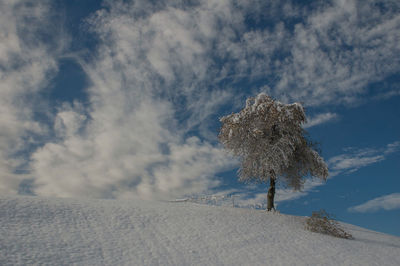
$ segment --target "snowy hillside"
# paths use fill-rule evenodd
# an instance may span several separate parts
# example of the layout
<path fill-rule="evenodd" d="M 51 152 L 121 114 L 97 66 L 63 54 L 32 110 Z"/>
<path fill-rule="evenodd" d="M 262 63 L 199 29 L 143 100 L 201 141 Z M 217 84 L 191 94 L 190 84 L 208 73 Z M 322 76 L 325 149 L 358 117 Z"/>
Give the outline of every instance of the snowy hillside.
<path fill-rule="evenodd" d="M 82 265 L 400 265 L 400 238 L 375 232 L 345 224 L 347 230 L 354 236 L 356 240 L 346 240 L 304 231 L 304 218 L 279 214 L 266 213 L 266 211 L 201 205 L 187 202 L 164 202 L 101 200 L 61 199 L 30 197 L 1 197 L 0 202 L 0 265 L 28 265 L 32 264 L 61 265 L 71 264 Z"/>

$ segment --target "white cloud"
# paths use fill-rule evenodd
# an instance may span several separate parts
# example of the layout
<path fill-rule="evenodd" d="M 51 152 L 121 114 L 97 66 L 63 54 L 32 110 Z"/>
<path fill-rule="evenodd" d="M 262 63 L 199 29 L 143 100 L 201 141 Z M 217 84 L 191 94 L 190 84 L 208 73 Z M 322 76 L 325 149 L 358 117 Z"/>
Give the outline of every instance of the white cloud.
<path fill-rule="evenodd" d="M 352 155 L 345 154 L 343 155 L 336 156 L 328 160 L 329 165 L 333 165 L 331 167 L 333 171 L 342 171 L 346 170 L 352 172 L 357 170 L 362 167 L 384 160 L 384 155 L 368 156 L 364 157 L 360 154 Z"/>
<path fill-rule="evenodd" d="M 27 162 L 23 152 L 36 143 L 37 137 L 47 133 L 47 127 L 34 119 L 34 114 L 41 111 L 42 102 L 38 97 L 37 92 L 44 88 L 57 68 L 55 57 L 63 48 L 64 40 L 57 34 L 43 42 L 39 36 L 57 26 L 57 23 L 50 25 L 47 20 L 50 14 L 48 1 L 1 1 L 0 6 L 1 11 L 0 22 L 0 123 L 0 194 L 17 193 L 21 181 L 26 178 L 32 178 L 26 166 Z"/>
<path fill-rule="evenodd" d="M 352 207 L 348 208 L 348 211 L 353 212 L 359 212 L 363 213 L 368 212 L 375 212 L 383 209 L 384 210 L 391 210 L 400 209 L 400 193 L 394 193 L 388 195 L 382 196 L 368 201 L 362 204 Z"/>
<path fill-rule="evenodd" d="M 86 121 L 79 110 L 70 107 L 58 113 L 55 126 L 59 136 L 64 137 L 59 142 L 47 144 L 32 155 L 32 166 L 35 177 L 35 192 L 40 195 L 70 197 L 85 195 L 90 197 L 105 198 L 115 197 L 124 198 L 136 195 L 146 198 L 164 198 L 179 197 L 186 194 L 203 192 L 219 184 L 214 177 L 215 173 L 231 166 L 231 162 L 223 150 L 201 141 L 195 137 L 184 139 L 182 134 L 175 130 L 176 121 L 174 121 L 172 105 L 162 101 L 157 102 L 153 99 L 142 99 L 133 106 L 129 112 L 123 112 L 130 104 L 129 97 L 125 99 L 121 98 L 122 91 L 116 91 L 113 98 L 103 99 L 94 105 L 95 109 L 90 113 L 91 121 Z M 86 122 L 83 132 L 78 133 L 79 128 L 83 127 Z"/>
<path fill-rule="evenodd" d="M 328 164 L 330 169 L 330 176 L 332 177 L 342 173 L 350 173 L 354 172 L 363 167 L 385 160 L 387 156 L 393 153 L 398 151 L 400 147 L 400 141 L 395 141 L 395 142 L 387 144 L 385 148 L 375 149 L 358 149 L 348 148 L 349 152 L 344 154 L 338 155 L 333 157 L 328 160 Z"/>
<path fill-rule="evenodd" d="M 380 94 L 374 96 L 373 98 L 377 100 L 381 100 L 384 99 L 382 100 L 388 99 L 394 97 L 400 96 L 400 90 L 398 89 L 396 90 L 392 90 L 386 91 Z"/>
<path fill-rule="evenodd" d="M 218 172 L 233 166 L 234 161 L 220 148 L 212 145 L 207 139 L 215 140 L 204 121 L 224 102 L 232 97 L 230 93 L 208 87 L 214 80 L 207 81 L 208 77 L 215 76 L 213 63 L 209 56 L 211 40 L 217 36 L 215 25 L 217 19 L 222 19 L 223 26 L 238 19 L 230 16 L 230 3 L 221 1 L 209 2 L 192 9 L 185 10 L 171 6 L 160 9 L 154 6 L 145 14 L 136 18 L 133 14 L 138 10 L 130 8 L 121 8 L 122 2 L 110 2 L 110 12 L 102 11 L 90 20 L 93 29 L 102 39 L 95 61 L 82 64 L 93 85 L 88 89 L 91 106 L 85 109 L 68 106 L 60 109 L 56 116 L 54 128 L 59 140 L 45 145 L 33 154 L 31 166 L 35 177 L 35 190 L 36 194 L 57 196 L 128 197 L 133 194 L 148 198 L 178 197 L 190 193 L 199 193 L 219 185 L 215 176 Z M 204 140 L 186 135 L 193 129 L 197 130 Z"/>
<path fill-rule="evenodd" d="M 313 191 L 319 186 L 320 186 L 326 183 L 325 182 L 321 180 L 317 179 L 306 179 L 303 188 L 299 191 L 294 191 L 291 189 L 278 189 L 277 192 L 277 197 L 276 201 L 278 202 L 282 202 L 292 200 L 294 200 L 307 195 L 309 193 Z"/>
<path fill-rule="evenodd" d="M 388 154 L 394 153 L 400 150 L 400 141 L 395 141 L 395 142 L 387 144 L 386 150 L 384 152 L 385 155 L 390 155 Z"/>
<path fill-rule="evenodd" d="M 399 3 L 390 1 L 381 2 L 383 8 L 377 8 L 374 1 L 341 1 L 337 0 L 306 17 L 306 23 L 295 25 L 294 35 L 291 41 L 291 57 L 283 63 L 281 70 L 281 79 L 278 86 L 285 94 L 287 88 L 291 87 L 290 95 L 296 99 L 301 99 L 308 104 L 319 105 L 323 103 L 342 102 L 355 102 L 358 96 L 364 93 L 366 86 L 369 82 L 378 81 L 391 74 L 398 73 L 399 66 L 398 61 L 399 47 L 396 41 L 399 37 L 400 16 L 398 12 Z"/>
<path fill-rule="evenodd" d="M 337 114 L 328 112 L 329 113 L 323 113 L 309 119 L 308 118 L 308 122 L 302 127 L 307 128 L 308 128 L 321 124 L 328 122 L 332 120 L 337 119 Z"/>

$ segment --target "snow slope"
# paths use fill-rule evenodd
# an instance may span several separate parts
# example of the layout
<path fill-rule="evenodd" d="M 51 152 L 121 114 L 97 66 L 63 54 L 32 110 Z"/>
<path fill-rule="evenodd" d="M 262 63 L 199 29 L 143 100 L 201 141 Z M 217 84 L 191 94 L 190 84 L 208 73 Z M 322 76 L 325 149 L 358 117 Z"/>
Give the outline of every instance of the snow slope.
<path fill-rule="evenodd" d="M 375 232 L 349 225 L 344 225 L 354 236 L 356 240 L 346 240 L 304 231 L 304 217 L 275 214 L 257 210 L 210 206 L 186 202 L 154 202 L 138 200 L 125 201 L 41 198 L 37 197 L 0 197 L 0 265 L 65 265 L 69 264 L 84 265 L 400 265 L 400 238 Z"/>

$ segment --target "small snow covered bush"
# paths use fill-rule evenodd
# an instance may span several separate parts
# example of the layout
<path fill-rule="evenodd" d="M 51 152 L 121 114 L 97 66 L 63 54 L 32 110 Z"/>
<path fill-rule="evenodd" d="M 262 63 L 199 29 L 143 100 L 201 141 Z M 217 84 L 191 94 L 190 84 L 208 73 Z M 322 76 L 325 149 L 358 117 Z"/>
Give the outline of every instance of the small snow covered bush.
<path fill-rule="evenodd" d="M 340 227 L 339 223 L 329 214 L 324 210 L 323 209 L 319 211 L 314 211 L 311 216 L 307 219 L 306 224 L 306 229 L 310 231 L 329 235 L 336 237 L 348 239 L 353 239 L 353 236 Z"/>

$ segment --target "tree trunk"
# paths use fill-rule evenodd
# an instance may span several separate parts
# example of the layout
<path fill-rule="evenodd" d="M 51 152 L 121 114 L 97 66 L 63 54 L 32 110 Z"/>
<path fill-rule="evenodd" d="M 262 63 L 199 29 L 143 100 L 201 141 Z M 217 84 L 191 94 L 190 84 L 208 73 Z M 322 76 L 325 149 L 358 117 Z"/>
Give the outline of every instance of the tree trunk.
<path fill-rule="evenodd" d="M 273 209 L 275 210 L 274 204 L 275 188 L 275 184 L 276 178 L 275 180 L 275 175 L 271 175 L 270 180 L 270 187 L 268 191 L 267 198 L 267 211 L 271 211 Z"/>

